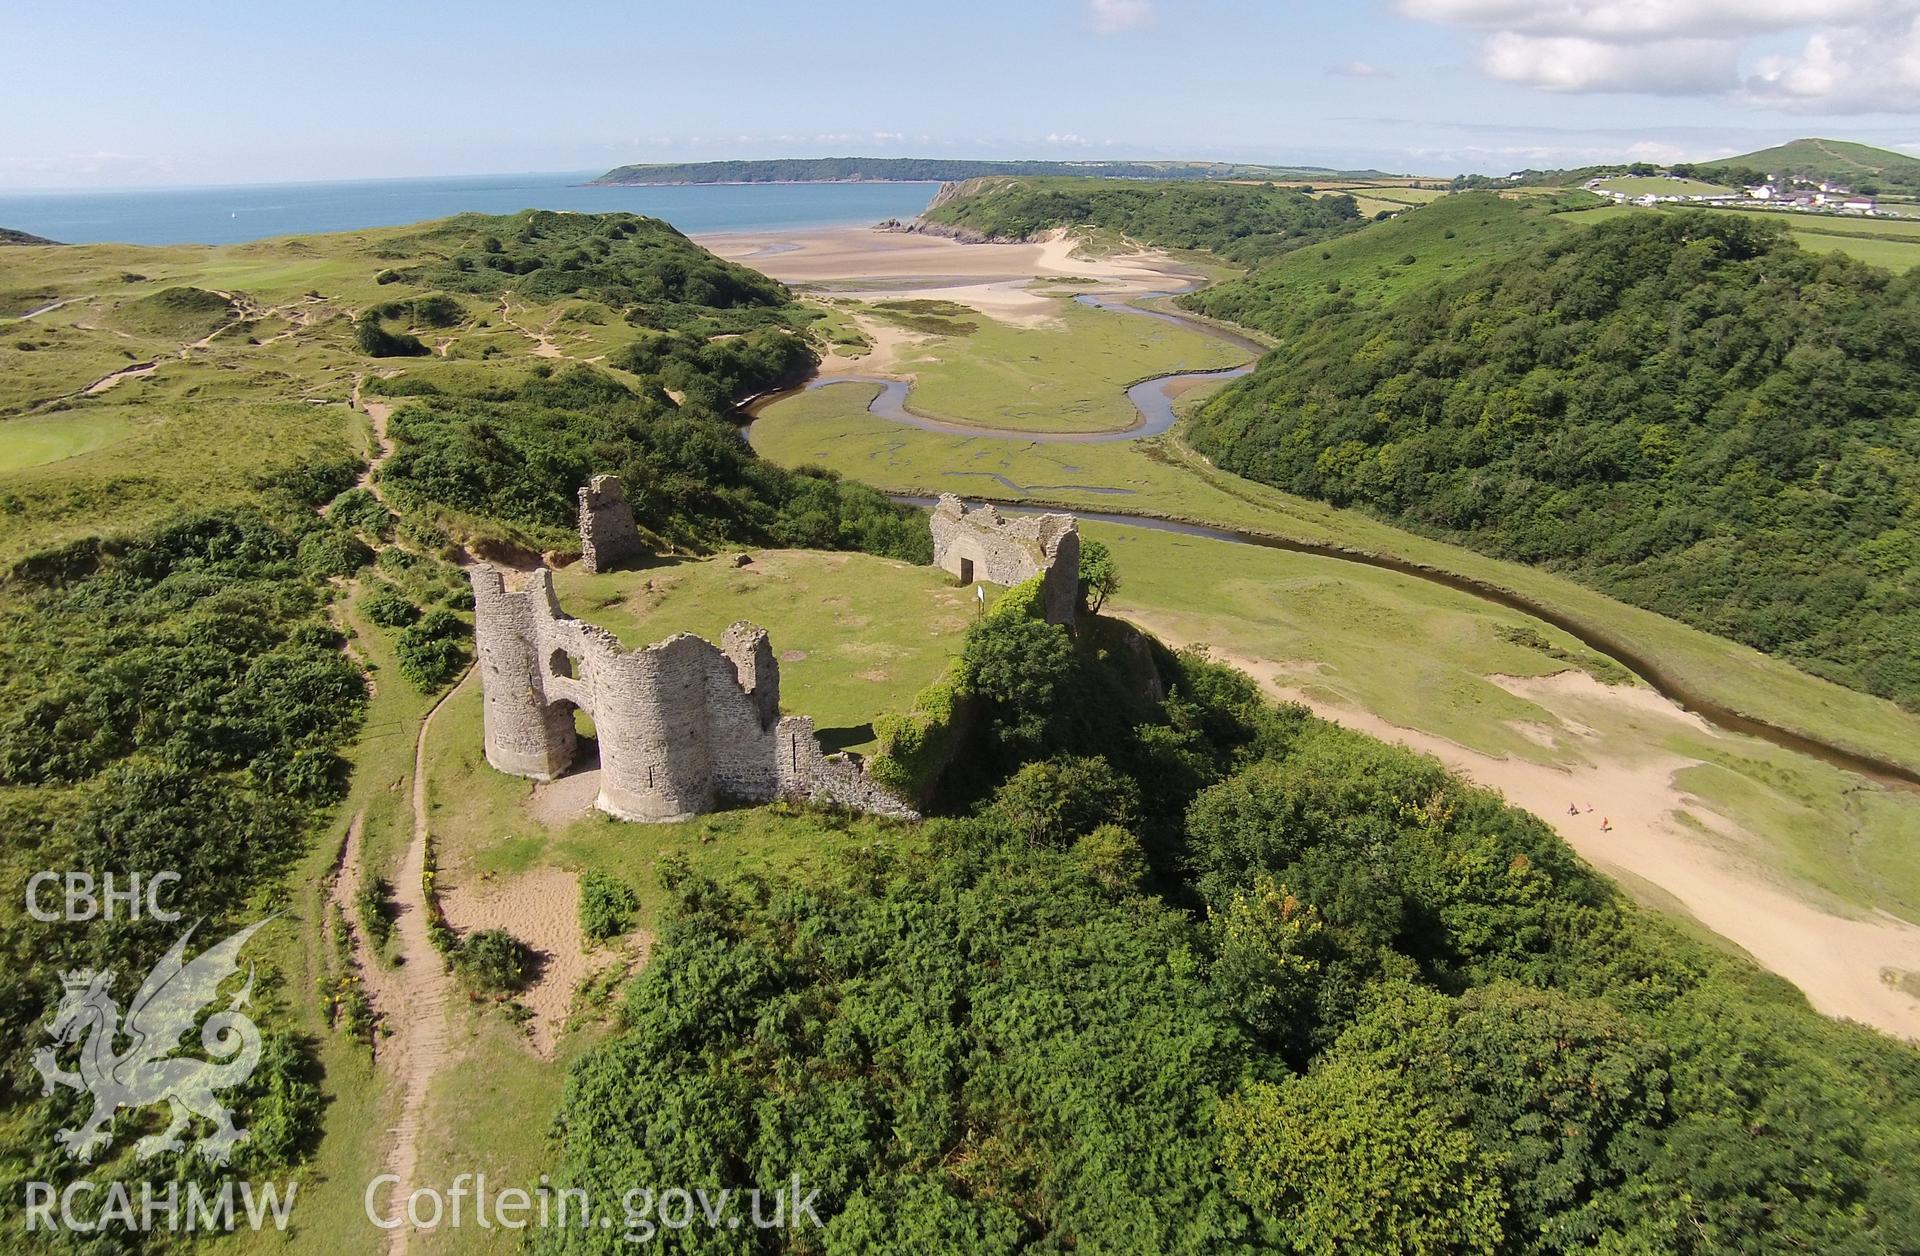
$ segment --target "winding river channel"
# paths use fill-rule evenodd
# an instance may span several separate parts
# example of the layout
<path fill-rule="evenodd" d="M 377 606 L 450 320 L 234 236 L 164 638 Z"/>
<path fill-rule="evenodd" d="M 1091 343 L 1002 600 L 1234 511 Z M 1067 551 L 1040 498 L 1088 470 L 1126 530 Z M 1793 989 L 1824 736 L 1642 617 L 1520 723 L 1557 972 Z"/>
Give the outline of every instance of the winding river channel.
<path fill-rule="evenodd" d="M 1142 512 L 1100 512 L 1035 497 L 1030 491 L 1048 486 L 1020 486 L 1001 480 L 1018 498 L 968 494 L 1018 512 L 1070 508 L 1079 519 L 1162 531 L 1325 558 L 1388 571 L 1423 580 L 1544 621 L 1633 672 L 1658 693 L 1724 731 L 1747 735 L 1859 774 L 1890 787 L 1920 792 L 1920 770 L 1812 737 L 1735 710 L 1693 689 L 1625 638 L 1543 602 L 1492 583 L 1388 555 L 1190 522 Z M 917 414 L 908 407 L 910 382 L 881 376 L 835 375 L 759 399 L 748 410 L 749 420 L 766 405 L 797 392 L 847 384 L 878 386 L 880 390 L 867 409 L 878 417 L 939 433 L 1037 443 L 1100 443 L 1138 439 L 1163 434 L 1175 426 L 1175 398 L 1194 387 L 1247 375 L 1265 348 L 1257 342 L 1201 320 L 1115 298 L 1083 293 L 1073 299 L 1105 310 L 1178 324 L 1244 349 L 1252 356 L 1242 365 L 1228 369 L 1173 373 L 1136 382 L 1126 390 L 1140 417 L 1129 428 L 1100 432 L 1045 433 L 956 423 Z M 922 495 L 892 494 L 901 503 L 930 506 L 936 499 Z M 1178 295 L 1196 284 L 1144 295 L 1135 300 Z M 1123 494 L 1128 490 L 1072 486 L 1076 491 Z"/>

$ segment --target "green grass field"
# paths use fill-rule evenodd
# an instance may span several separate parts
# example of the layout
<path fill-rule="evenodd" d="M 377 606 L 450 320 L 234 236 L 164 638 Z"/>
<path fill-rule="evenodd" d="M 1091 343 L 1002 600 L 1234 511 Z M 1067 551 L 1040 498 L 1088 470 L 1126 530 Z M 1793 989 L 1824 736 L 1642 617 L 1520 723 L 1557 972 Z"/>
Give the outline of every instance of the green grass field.
<path fill-rule="evenodd" d="M 879 714 L 906 710 L 915 694 L 944 673 L 977 609 L 972 589 L 957 587 L 945 572 L 861 554 L 760 550 L 746 566 L 735 567 L 727 556 L 623 572 L 588 574 L 577 565 L 556 573 L 556 593 L 567 612 L 616 633 L 628 648 L 642 647 L 683 631 L 716 641 L 735 620 L 746 619 L 769 629 L 780 667 L 782 707 L 785 712 L 811 716 L 831 749 L 868 749 L 872 743 L 871 721 Z"/>
<path fill-rule="evenodd" d="M 1683 179 L 1656 177 L 1621 176 L 1604 180 L 1596 185 L 1599 190 L 1617 192 L 1633 198 L 1648 195 L 1661 196 L 1717 196 L 1734 194 L 1736 189 L 1718 184 L 1689 178 Z"/>
<path fill-rule="evenodd" d="M 902 323 L 911 330 L 930 332 L 946 327 L 967 329 L 904 348 L 889 372 L 913 379 L 909 405 L 915 413 L 938 419 L 1016 431 L 1077 432 L 1124 429 L 1137 421 L 1137 412 L 1124 395 L 1126 385 L 1160 374 L 1234 366 L 1246 359 L 1246 353 L 1213 337 L 1167 322 L 1103 310 L 1060 297 L 1047 327 L 1020 327 L 967 311 L 968 317 L 922 317 Z"/>
<path fill-rule="evenodd" d="M 22 470 L 86 454 L 125 439 L 135 430 L 135 419 L 124 412 L 100 413 L 12 419 L 0 422 L 0 473 Z"/>

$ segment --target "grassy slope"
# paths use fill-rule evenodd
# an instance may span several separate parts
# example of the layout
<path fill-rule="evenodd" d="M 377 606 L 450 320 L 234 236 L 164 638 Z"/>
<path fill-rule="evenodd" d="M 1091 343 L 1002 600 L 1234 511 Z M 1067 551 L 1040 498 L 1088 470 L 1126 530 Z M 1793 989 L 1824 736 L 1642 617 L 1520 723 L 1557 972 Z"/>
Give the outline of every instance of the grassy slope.
<path fill-rule="evenodd" d="M 1803 138 L 1763 150 L 1698 164 L 1703 168 L 1724 166 L 1749 167 L 1783 175 L 1809 175 L 1855 179 L 1894 171 L 1910 178 L 1920 177 L 1920 159 L 1907 154 L 1853 142 L 1814 138 Z"/>
<path fill-rule="evenodd" d="M 1558 201 L 1542 197 L 1506 198 L 1489 192 L 1452 196 L 1353 234 L 1292 252 L 1242 278 L 1211 287 L 1181 300 L 1190 309 L 1279 333 L 1286 319 L 1336 297 L 1361 304 L 1374 304 L 1461 273 L 1567 225 L 1562 214 L 1551 213 Z"/>

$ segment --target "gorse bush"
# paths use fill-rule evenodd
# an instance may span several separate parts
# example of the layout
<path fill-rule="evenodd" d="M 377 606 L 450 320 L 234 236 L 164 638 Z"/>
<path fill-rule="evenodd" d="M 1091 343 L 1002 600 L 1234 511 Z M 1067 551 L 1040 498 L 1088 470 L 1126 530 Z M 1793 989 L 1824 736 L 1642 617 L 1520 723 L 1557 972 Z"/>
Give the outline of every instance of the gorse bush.
<path fill-rule="evenodd" d="M 476 992 L 491 994 L 507 994 L 519 989 L 532 971 L 532 960 L 525 945 L 506 931 L 498 929 L 477 930 L 461 940 L 453 960 L 454 969 L 463 982 Z"/>
<path fill-rule="evenodd" d="M 449 608 L 435 607 L 400 632 L 394 640 L 401 673 L 421 691 L 431 693 L 443 688 L 462 672 L 471 657 L 472 623 Z"/>
<path fill-rule="evenodd" d="M 164 905 L 200 925 L 201 946 L 257 919 L 255 896 L 285 873 L 347 781 L 343 750 L 363 720 L 366 689 L 323 614 L 322 586 L 306 571 L 310 540 L 333 530 L 310 513 L 239 509 L 190 516 L 121 543 L 87 542 L 21 565 L 0 588 L 0 820 L 20 867 L 111 871 L 118 877 L 174 872 Z M 0 1027 L 6 1031 L 8 1077 L 33 1078 L 29 1060 L 59 994 L 61 970 L 114 968 L 124 983 L 148 971 L 178 937 L 182 924 L 124 917 L 79 928 L 50 927 L 20 912 L 0 926 Z M 240 1171 L 277 1171 L 308 1153 L 318 1136 L 322 1106 L 308 1046 L 272 1024 L 281 996 L 265 972 L 256 992 L 264 1038 L 262 1061 L 245 1085 L 223 1099 L 237 1106 L 253 1136 L 235 1163 Z M 42 1099 L 38 1082 L 7 1091 L 8 1119 L 33 1146 L 50 1149 L 56 1128 L 78 1124 L 84 1098 L 64 1090 Z M 19 1176 L 57 1172 L 22 1159 L 7 1176 L 6 1190 L 20 1190 Z"/>

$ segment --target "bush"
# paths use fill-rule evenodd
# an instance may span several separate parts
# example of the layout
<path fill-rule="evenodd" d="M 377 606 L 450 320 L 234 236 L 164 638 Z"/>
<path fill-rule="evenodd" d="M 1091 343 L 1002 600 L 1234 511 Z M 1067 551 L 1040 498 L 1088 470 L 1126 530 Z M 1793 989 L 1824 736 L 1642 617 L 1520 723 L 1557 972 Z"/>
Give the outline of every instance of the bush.
<path fill-rule="evenodd" d="M 468 645 L 471 635 L 471 628 L 458 614 L 448 608 L 435 608 L 426 613 L 419 621 L 401 632 L 395 642 L 401 673 L 423 692 L 435 692 L 453 680 L 465 666 L 469 657 Z"/>
<path fill-rule="evenodd" d="M 1139 790 L 1132 780 L 1114 770 L 1103 757 L 1065 757 L 1025 765 L 1000 787 L 985 816 L 1031 845 L 1063 848 L 1109 823 L 1123 828 L 1134 820 L 1139 810 Z"/>
<path fill-rule="evenodd" d="M 427 355 L 431 351 L 418 338 L 408 333 L 391 332 L 382 326 L 377 312 L 371 310 L 359 316 L 354 325 L 355 344 L 363 353 L 377 358 Z"/>
<path fill-rule="evenodd" d="M 531 971 L 531 956 L 526 945 L 502 929 L 486 929 L 469 934 L 460 944 L 454 958 L 454 967 L 464 984 L 476 992 L 491 994 L 511 993 L 522 985 Z"/>
<path fill-rule="evenodd" d="M 391 585 L 380 584 L 361 599 L 360 607 L 370 620 L 381 627 L 390 628 L 403 628 L 420 619 L 421 609 Z"/>
<path fill-rule="evenodd" d="M 974 624 L 968 631 L 962 654 L 966 690 L 983 701 L 996 737 L 1006 744 L 1037 747 L 1045 735 L 1059 689 L 1071 671 L 1072 644 L 1064 627 L 1033 618 L 995 615 Z"/>
<path fill-rule="evenodd" d="M 607 941 L 627 932 L 639 903 L 636 894 L 627 884 L 605 873 L 589 872 L 580 879 L 579 917 L 582 930 L 589 943 Z"/>

